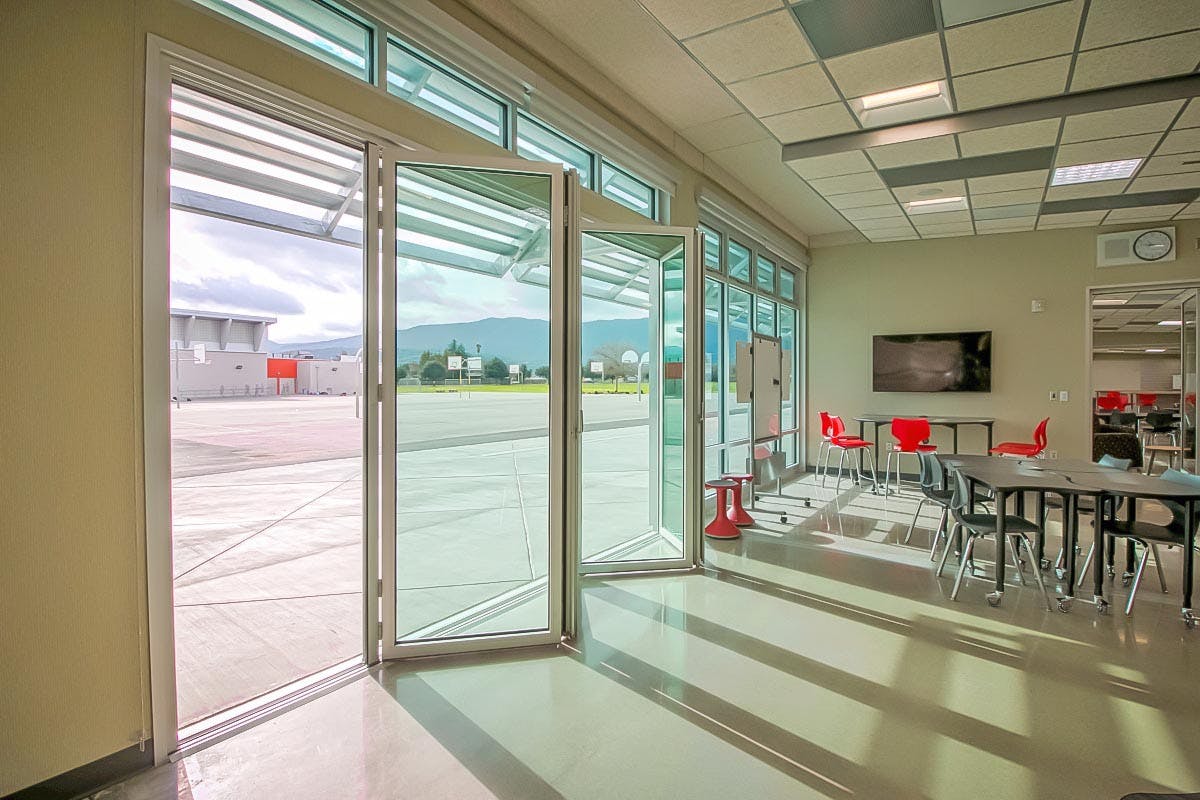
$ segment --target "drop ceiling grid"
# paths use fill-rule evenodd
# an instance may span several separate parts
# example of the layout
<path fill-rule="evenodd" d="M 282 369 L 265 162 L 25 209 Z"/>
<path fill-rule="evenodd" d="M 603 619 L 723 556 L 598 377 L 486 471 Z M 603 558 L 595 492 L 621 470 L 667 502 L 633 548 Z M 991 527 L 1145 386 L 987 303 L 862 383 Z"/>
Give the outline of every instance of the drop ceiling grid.
<path fill-rule="evenodd" d="M 823 56 L 793 12 L 793 3 L 754 2 L 754 13 L 745 13 L 750 2 L 742 0 L 717 27 L 680 33 L 680 22 L 671 25 L 665 8 L 676 6 L 669 0 L 639 0 L 671 38 L 774 138 L 786 143 L 796 124 L 819 125 L 804 130 L 810 140 L 845 130 L 830 113 L 836 104 L 858 131 L 864 127 L 850 102 L 863 94 L 900 88 L 870 72 L 855 71 L 854 65 L 890 58 L 888 54 L 911 48 L 931 32 L 922 32 L 863 49 Z M 1061 95 L 1072 87 L 1081 53 L 1142 44 L 1157 40 L 1200 32 L 1200 16 L 1178 12 L 1185 0 L 1151 0 L 1152 4 L 1168 9 L 1154 20 L 1129 23 L 1119 30 L 1112 28 L 1112 0 L 1061 0 L 1039 3 L 946 26 L 940 0 L 931 0 L 936 24 L 936 47 L 940 54 L 940 78 L 953 98 L 957 79 L 975 76 L 1002 78 L 1001 70 L 1057 67 L 1058 61 L 1065 62 L 1063 85 L 1035 97 Z M 921 214 L 914 219 L 879 172 L 885 168 L 884 152 L 850 151 L 866 161 L 868 169 L 805 176 L 805 169 L 793 169 L 796 178 L 821 197 L 852 227 L 865 235 L 872 227 L 855 224 L 868 219 L 845 213 L 863 207 L 854 195 L 869 191 L 868 186 L 884 187 L 892 200 L 882 205 L 898 209 L 916 237 L 921 235 Z M 795 58 L 774 56 L 757 64 L 771 66 L 756 72 L 752 65 L 729 72 L 728 65 L 745 54 L 703 46 L 735 40 L 749 30 L 767 29 L 766 20 L 779 31 L 771 39 L 802 41 Z M 1163 129 L 1122 192 L 1133 192 L 1133 182 L 1160 148 L 1189 104 L 1184 104 L 1170 125 Z M 772 92 L 770 77 L 790 73 L 807 77 L 817 94 L 804 98 L 780 79 Z M 1191 169 L 1178 158 L 1180 171 L 1164 171 L 1176 162 L 1155 163 L 1155 176 L 1197 174 L 1200 188 L 1200 167 Z M 1058 166 L 1068 118 L 1058 118 L 1052 166 Z M 1004 51 L 1014 32 L 1026 31 L 1028 40 L 1014 59 Z M 974 196 L 984 192 L 963 191 L 973 234 L 979 232 Z M 1121 147 L 1120 136 L 1069 152 Z M 1038 215 L 1034 228 L 1045 222 L 1057 226 L 1097 224 L 1093 222 L 1050 221 Z M 964 59 L 964 42 L 984 51 L 991 40 L 990 52 Z M 955 134 L 948 139 L 960 159 L 966 150 L 963 140 Z M 1042 186 L 1040 203 L 1047 200 L 1054 169 L 1050 169 Z M 1154 182 L 1154 187 L 1187 183 L 1186 176 Z M 1001 219 L 987 219 L 986 229 L 1006 228 Z M 1130 208 L 1104 219 L 1137 216 Z M 1194 214 L 1197 210 L 1185 205 L 1172 214 Z M 1100 21 L 1092 25 L 1092 7 L 1101 9 Z M 1068 25 L 1072 28 L 1073 42 L 1066 41 Z M 852 77 L 854 94 L 846 94 Z M 801 68 L 819 66 L 819 73 Z M 998 208 L 986 203 L 978 208 Z"/>

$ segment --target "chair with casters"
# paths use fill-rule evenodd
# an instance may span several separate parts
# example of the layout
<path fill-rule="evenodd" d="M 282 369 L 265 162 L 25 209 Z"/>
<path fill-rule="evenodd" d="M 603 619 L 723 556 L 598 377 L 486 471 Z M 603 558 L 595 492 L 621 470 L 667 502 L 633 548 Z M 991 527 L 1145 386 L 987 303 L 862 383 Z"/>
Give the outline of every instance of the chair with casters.
<path fill-rule="evenodd" d="M 1003 442 L 991 448 L 989 454 L 996 455 L 1029 458 L 1035 458 L 1042 457 L 1047 445 L 1046 429 L 1050 418 L 1044 418 L 1036 427 L 1033 434 L 1034 441 L 1030 443 L 1018 442 Z"/>
<path fill-rule="evenodd" d="M 948 556 L 953 547 L 950 540 L 961 529 L 968 533 L 961 552 L 959 567 L 951 595 L 951 600 L 956 600 L 970 563 L 973 572 L 973 552 L 977 539 L 988 536 L 995 537 L 998 527 L 998 515 L 989 513 L 985 514 L 970 513 L 970 491 L 967 480 L 958 469 L 950 469 L 953 491 L 950 508 L 955 521 L 936 574 L 941 577 Z M 1020 547 L 1024 545 L 1037 584 L 1042 593 L 1048 609 L 1052 609 L 1049 595 L 1036 562 L 1036 556 L 1028 534 L 1037 532 L 1038 525 L 1020 516 L 1004 514 L 1006 542 L 996 541 L 996 562 L 1004 559 L 1010 546 L 1018 581 L 1024 586 L 1025 580 L 1019 556 Z M 1002 598 L 1002 592 L 994 591 L 987 595 L 988 604 L 998 607 Z M 997 507 L 997 513 L 1004 513 L 1004 509 Z"/>
<path fill-rule="evenodd" d="M 1124 472 L 1129 470 L 1133 464 L 1131 459 L 1115 457 L 1107 454 L 1102 456 L 1095 462 L 1099 465 Z M 1079 495 L 1077 501 L 1078 512 L 1089 514 L 1094 513 L 1095 509 L 1094 501 L 1089 495 Z M 1065 533 L 1064 544 L 1060 548 L 1055 564 L 1056 575 L 1061 581 L 1065 576 Z M 1046 497 L 1045 508 L 1047 515 L 1050 509 L 1064 510 L 1064 506 L 1059 495 L 1050 494 Z M 1068 521 L 1064 518 L 1063 523 L 1064 531 Z M 1043 527 L 1047 518 L 1042 517 Z M 1075 551 L 1078 552 L 1078 544 Z"/>
<path fill-rule="evenodd" d="M 932 452 L 919 452 L 920 484 L 922 494 L 903 541 L 906 545 L 910 540 L 921 510 L 926 502 L 930 502 L 943 508 L 938 526 L 934 532 L 930 548 L 930 562 L 936 558 L 936 550 L 939 542 L 946 537 L 948 521 L 953 494 L 953 490 L 943 488 L 945 481 L 945 471 L 936 454 Z M 982 493 L 976 492 L 976 502 L 986 504 L 992 499 Z"/>
<path fill-rule="evenodd" d="M 895 456 L 896 470 L 895 492 L 900 493 L 900 461 L 903 454 L 935 453 L 937 449 L 934 445 L 925 444 L 931 435 L 930 423 L 925 418 L 893 418 L 891 426 L 892 434 L 896 441 L 889 450 L 885 471 L 885 489 L 889 486 L 892 461 Z"/>
<path fill-rule="evenodd" d="M 1131 614 L 1149 555 L 1154 554 L 1162 591 L 1168 592 L 1157 546 L 1178 547 L 1185 550 L 1183 558 L 1193 558 L 1193 553 L 1186 552 L 1187 519 L 1185 506 L 1171 500 L 1162 500 L 1163 505 L 1172 513 L 1172 520 L 1164 526 L 1139 520 L 1130 521 L 1117 519 L 1114 509 L 1110 514 L 1102 516 L 1102 529 L 1106 548 L 1115 548 L 1116 540 L 1123 538 L 1135 545 L 1142 545 L 1142 552 L 1135 571 L 1132 575 L 1126 574 L 1122 576 L 1122 583 L 1131 587 L 1124 614 Z M 1200 487 L 1200 476 L 1168 468 L 1159 478 L 1195 487 Z M 1081 572 L 1080 585 L 1082 585 L 1092 557 L 1097 557 L 1093 546 Z M 1188 627 L 1194 627 L 1196 620 L 1191 609 L 1184 609 L 1183 616 Z M 1100 601 L 1097 609 L 1102 613 L 1107 609 L 1107 603 Z M 1200 521 L 1199 511 L 1191 523 Z"/>

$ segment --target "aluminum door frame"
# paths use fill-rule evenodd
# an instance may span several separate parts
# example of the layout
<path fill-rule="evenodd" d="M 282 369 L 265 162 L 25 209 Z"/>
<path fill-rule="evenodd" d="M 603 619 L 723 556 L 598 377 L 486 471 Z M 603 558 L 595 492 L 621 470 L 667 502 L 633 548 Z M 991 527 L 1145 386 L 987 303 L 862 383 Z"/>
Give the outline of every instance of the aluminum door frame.
<path fill-rule="evenodd" d="M 379 627 L 382 657 L 389 660 L 559 643 L 564 629 L 565 457 L 567 438 L 564 407 L 565 345 L 567 325 L 567 238 L 569 217 L 577 211 L 567 203 L 567 173 L 562 164 L 519 159 L 416 154 L 396 148 L 382 148 L 382 205 L 379 224 L 382 230 L 381 308 L 382 362 L 380 393 L 381 417 L 380 559 L 382 611 Z M 547 631 L 491 634 L 412 642 L 397 642 L 396 573 L 396 474 L 397 468 L 396 423 L 396 326 L 397 168 L 411 165 L 499 171 L 548 176 L 551 182 L 550 213 L 550 360 L 549 407 L 550 411 L 549 472 L 550 481 L 548 574 L 549 612 Z"/>
<path fill-rule="evenodd" d="M 571 262 L 572 286 L 568 300 L 572 310 L 567 351 L 567 375 L 581 375 L 582 297 L 582 235 L 611 233 L 680 236 L 684 245 L 684 421 L 684 533 L 683 552 L 680 558 L 589 563 L 584 563 L 581 545 L 582 527 L 582 440 L 583 428 L 581 391 L 567 391 L 567 416 L 571 423 L 571 440 L 569 444 L 573 468 L 569 476 L 568 536 L 576 553 L 572 568 L 576 574 L 585 575 L 625 572 L 675 571 L 695 568 L 702 562 L 703 540 L 699 533 L 702 525 L 703 427 L 703 357 L 697 358 L 697 351 L 702 354 L 703 294 L 703 275 L 697 255 L 702 252 L 702 235 L 698 228 L 664 226 L 653 224 L 590 224 L 579 226 Z"/>

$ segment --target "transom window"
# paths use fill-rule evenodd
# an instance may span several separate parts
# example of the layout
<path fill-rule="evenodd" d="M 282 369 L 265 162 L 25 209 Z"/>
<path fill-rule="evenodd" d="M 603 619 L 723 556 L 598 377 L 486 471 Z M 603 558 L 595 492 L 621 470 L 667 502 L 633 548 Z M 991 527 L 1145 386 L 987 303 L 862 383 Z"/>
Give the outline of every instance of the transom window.
<path fill-rule="evenodd" d="M 581 184 L 584 188 L 592 188 L 594 157 L 590 151 L 563 135 L 555 131 L 522 112 L 518 114 L 516 145 L 516 151 L 519 156 L 533 160 L 552 162 L 559 162 L 578 171 Z"/>
<path fill-rule="evenodd" d="M 408 102 L 502 147 L 507 146 L 507 106 L 503 101 L 394 40 L 389 39 L 387 49 L 387 91 Z"/>

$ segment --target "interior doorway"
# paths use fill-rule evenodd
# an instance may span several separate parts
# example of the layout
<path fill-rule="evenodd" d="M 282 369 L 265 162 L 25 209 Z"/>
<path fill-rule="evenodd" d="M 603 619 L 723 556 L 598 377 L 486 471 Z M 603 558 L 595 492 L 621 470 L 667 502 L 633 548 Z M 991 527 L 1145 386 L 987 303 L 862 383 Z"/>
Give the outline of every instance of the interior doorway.
<path fill-rule="evenodd" d="M 1093 431 L 1093 457 L 1106 454 L 1131 459 L 1135 465 L 1155 474 L 1168 467 L 1194 470 L 1196 466 L 1197 285 L 1155 285 L 1097 288 L 1090 291 L 1090 414 Z"/>

